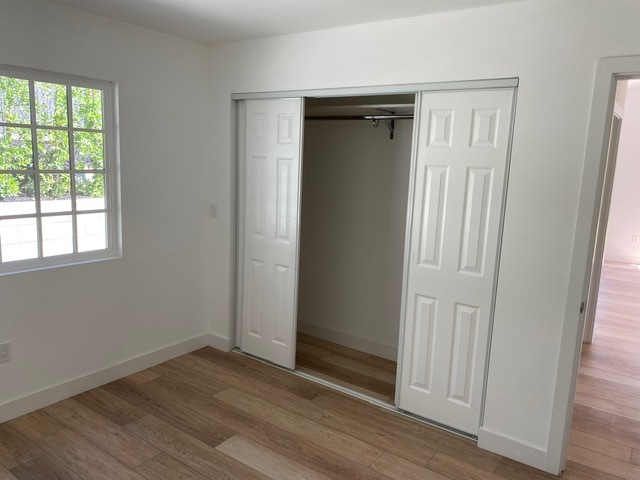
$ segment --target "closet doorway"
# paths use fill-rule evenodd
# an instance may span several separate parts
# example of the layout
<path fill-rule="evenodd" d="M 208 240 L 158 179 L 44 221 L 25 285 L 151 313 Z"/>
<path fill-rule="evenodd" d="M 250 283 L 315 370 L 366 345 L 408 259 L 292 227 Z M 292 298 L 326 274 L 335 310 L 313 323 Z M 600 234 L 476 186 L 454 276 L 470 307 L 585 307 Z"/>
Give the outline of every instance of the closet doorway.
<path fill-rule="evenodd" d="M 293 370 L 304 371 L 465 434 L 476 437 L 480 426 L 496 283 L 517 80 L 509 79 L 455 84 L 376 88 L 368 97 L 344 92 L 297 95 L 255 94 L 233 96 L 238 102 L 238 289 L 236 347 L 243 352 Z"/>
<path fill-rule="evenodd" d="M 298 291 L 296 369 L 378 400 L 394 405 L 401 310 L 403 259 L 415 99 L 415 94 L 382 96 L 305 98 L 300 251 Z"/>

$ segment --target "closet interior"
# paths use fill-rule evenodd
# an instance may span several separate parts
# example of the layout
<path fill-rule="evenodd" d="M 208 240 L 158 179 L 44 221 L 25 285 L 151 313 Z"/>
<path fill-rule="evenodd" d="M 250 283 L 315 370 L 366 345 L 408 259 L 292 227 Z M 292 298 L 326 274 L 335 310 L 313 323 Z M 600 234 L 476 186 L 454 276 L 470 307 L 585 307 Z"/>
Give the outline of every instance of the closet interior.
<path fill-rule="evenodd" d="M 415 100 L 415 95 L 396 95 L 305 99 L 305 107 L 297 325 L 296 369 L 385 402 L 394 403 L 401 307 L 403 263 Z"/>

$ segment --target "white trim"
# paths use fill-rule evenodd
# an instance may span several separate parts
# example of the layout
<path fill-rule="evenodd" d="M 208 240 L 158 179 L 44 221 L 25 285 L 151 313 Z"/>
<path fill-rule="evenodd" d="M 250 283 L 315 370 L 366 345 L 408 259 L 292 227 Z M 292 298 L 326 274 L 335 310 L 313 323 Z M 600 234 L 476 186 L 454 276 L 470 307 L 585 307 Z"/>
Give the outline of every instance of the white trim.
<path fill-rule="evenodd" d="M 75 86 L 98 89 L 102 89 L 115 83 L 108 80 L 100 80 L 87 77 L 35 69 L 21 67 L 17 67 L 5 64 L 0 64 L 0 69 L 3 75 L 15 76 L 17 78 L 49 83 L 53 82 L 66 83 L 71 83 Z"/>
<path fill-rule="evenodd" d="M 499 217 L 498 236 L 492 292 L 489 329 L 487 333 L 487 350 L 485 355 L 484 374 L 481 399 L 479 426 L 483 426 L 484 420 L 487 394 L 492 342 L 493 337 L 495 313 L 502 252 L 506 211 L 508 198 L 509 178 L 510 173 L 513 147 L 513 141 L 515 126 L 518 90 L 515 86 L 512 90 L 511 107 L 507 151 L 506 155 L 502 197 L 499 212 Z"/>
<path fill-rule="evenodd" d="M 558 364 L 547 448 L 547 456 L 544 469 L 551 472 L 560 470 L 564 467 L 572 414 L 580 356 L 584 323 L 584 315 L 580 314 L 579 305 L 586 300 L 589 286 L 599 213 L 601 205 L 604 175 L 605 171 L 609 136 L 614 108 L 616 81 L 640 73 L 640 56 L 602 58 L 598 61 L 593 96 L 586 151 L 573 245 L 569 282 L 559 350 Z"/>
<path fill-rule="evenodd" d="M 520 462 L 538 469 L 545 470 L 549 473 L 555 474 L 559 474 L 560 470 L 546 470 L 546 462 L 547 452 L 543 449 L 526 443 L 504 434 L 493 431 L 481 426 L 478 436 L 478 447 Z"/>
<path fill-rule="evenodd" d="M 235 173 L 235 187 L 234 204 L 235 230 L 236 238 L 231 241 L 235 249 L 235 257 L 232 264 L 236 270 L 233 276 L 235 282 L 231 284 L 233 290 L 235 302 L 235 308 L 232 313 L 232 322 L 234 338 L 233 347 L 242 349 L 242 326 L 241 319 L 243 315 L 242 306 L 244 275 L 244 255 L 245 247 L 244 243 L 245 237 L 245 208 L 244 201 L 246 193 L 246 170 L 245 166 L 246 148 L 246 101 L 235 101 L 236 117 L 236 150 L 232 160 L 235 164 L 235 169 L 231 167 L 231 171 Z"/>
<path fill-rule="evenodd" d="M 403 270 L 401 296 L 400 320 L 398 334 L 398 347 L 395 394 L 395 404 L 399 405 L 401 398 L 401 376 L 403 365 L 403 356 L 398 354 L 404 349 L 404 338 L 407 297 L 407 289 L 409 276 L 411 233 L 413 218 L 413 202 L 415 190 L 417 163 L 418 140 L 421 121 L 421 109 L 417 107 L 421 104 L 422 92 L 416 92 L 414 102 L 414 119 L 412 137 L 412 144 L 409 171 L 409 178 L 407 192 L 407 201 L 404 240 Z"/>
<path fill-rule="evenodd" d="M 0 405 L 0 423 L 4 422 L 47 406 L 67 398 L 154 366 L 158 364 L 179 356 L 210 345 L 212 342 L 209 334 L 204 334 L 131 358 L 120 363 L 82 376 L 77 378 L 24 396 Z"/>
<path fill-rule="evenodd" d="M 277 98 L 322 97 L 339 97 L 399 94 L 405 93 L 412 94 L 423 91 L 439 91 L 496 88 L 517 87 L 519 83 L 519 78 L 505 78 L 501 79 L 491 79 L 410 84 L 352 87 L 319 89 L 284 91 L 235 93 L 230 96 L 232 100 L 262 99 Z"/>
<path fill-rule="evenodd" d="M 208 346 L 220 350 L 227 352 L 231 351 L 232 347 L 232 342 L 230 338 L 214 333 L 210 333 L 208 336 Z"/>
<path fill-rule="evenodd" d="M 298 328 L 298 332 L 309 335 L 367 353 L 385 358 L 389 360 L 396 361 L 398 357 L 398 349 L 395 345 L 381 343 L 339 331 L 298 321 L 297 324 Z"/>

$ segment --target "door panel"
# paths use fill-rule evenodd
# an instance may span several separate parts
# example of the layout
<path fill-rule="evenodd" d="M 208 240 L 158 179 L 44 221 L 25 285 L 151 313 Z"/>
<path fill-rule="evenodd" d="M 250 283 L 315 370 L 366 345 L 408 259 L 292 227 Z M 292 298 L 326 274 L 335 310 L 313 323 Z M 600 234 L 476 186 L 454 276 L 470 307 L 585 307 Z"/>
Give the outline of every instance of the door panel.
<path fill-rule="evenodd" d="M 409 244 L 410 252 L 407 273 L 406 301 L 398 404 L 400 408 L 474 435 L 478 432 L 491 318 L 511 122 L 513 89 L 470 91 L 429 92 L 421 94 L 415 169 L 416 174 Z"/>
<path fill-rule="evenodd" d="M 245 172 L 244 199 L 244 236 L 241 249 L 243 272 L 240 282 L 240 307 L 241 335 L 240 348 L 245 352 L 288 368 L 295 368 L 295 348 L 298 244 L 302 119 L 302 99 L 275 99 L 271 100 L 247 100 L 245 111 L 245 124 L 244 167 L 239 170 Z"/>

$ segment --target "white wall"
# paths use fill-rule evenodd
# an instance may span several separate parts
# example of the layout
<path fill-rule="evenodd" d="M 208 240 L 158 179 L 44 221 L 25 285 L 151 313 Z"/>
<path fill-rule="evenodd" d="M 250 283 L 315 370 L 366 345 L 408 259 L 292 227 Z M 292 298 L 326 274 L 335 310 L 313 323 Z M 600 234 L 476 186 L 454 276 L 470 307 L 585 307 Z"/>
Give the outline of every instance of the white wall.
<path fill-rule="evenodd" d="M 565 312 L 578 322 L 578 305 L 567 305 L 570 267 L 596 60 L 603 56 L 640 54 L 640 33 L 636 21 L 640 16 L 640 3 L 634 0 L 564 0 L 529 0 L 510 4 L 409 19 L 221 45 L 212 49 L 214 90 L 213 107 L 216 112 L 213 140 L 216 147 L 211 173 L 215 189 L 225 206 L 230 208 L 232 176 L 230 114 L 230 93 L 248 91 L 268 91 L 512 77 L 520 79 L 505 223 L 482 436 L 493 440 L 480 443 L 543 468 L 546 463 Z M 216 231 L 211 263 L 217 268 L 210 304 L 214 313 L 213 332 L 226 337 L 231 331 L 228 281 L 233 265 L 228 259 L 232 237 L 229 228 Z M 223 221 L 229 226 L 231 217 L 227 211 Z"/>
<path fill-rule="evenodd" d="M 382 123 L 374 129 L 370 122 L 356 121 L 306 121 L 304 133 L 302 217 L 299 282 L 298 330 L 396 361 L 399 329 L 405 218 L 413 121 L 396 120 L 395 138 L 390 141 L 388 128 Z"/>
<path fill-rule="evenodd" d="M 567 305 L 569 275 L 595 65 L 598 57 L 640 54 L 640 4 L 635 0 L 530 0 L 485 8 L 222 45 L 209 48 L 37 0 L 0 0 L 0 63 L 43 69 L 118 81 L 120 90 L 124 256 L 122 260 L 0 277 L 0 338 L 12 340 L 13 360 L 0 366 L 0 404 L 210 330 L 223 340 L 231 336 L 233 308 L 233 186 L 231 93 L 510 77 L 520 77 L 518 102 L 483 430 L 497 439 L 492 448 L 542 467 L 546 460 L 563 322 L 578 317 L 577 305 Z M 207 203 L 219 203 L 219 218 L 214 222 L 207 218 Z"/>
<path fill-rule="evenodd" d="M 123 259 L 0 277 L 0 340 L 12 342 L 12 361 L 0 365 L 0 407 L 10 401 L 124 362 L 133 358 L 208 333 L 209 327 L 205 299 L 211 286 L 204 283 L 206 266 L 200 262 L 210 224 L 207 207 L 208 180 L 203 173 L 210 156 L 211 109 L 210 100 L 210 56 L 205 46 L 38 0 L 0 0 L 0 63 L 114 81 L 118 83 L 119 93 L 122 185 Z"/>
<path fill-rule="evenodd" d="M 640 81 L 631 81 L 628 86 L 624 108 L 624 116 L 622 122 L 610 209 L 605 250 L 605 260 L 640 264 L 640 216 L 639 212 L 640 196 Z M 635 235 L 636 243 L 631 240 Z"/>

